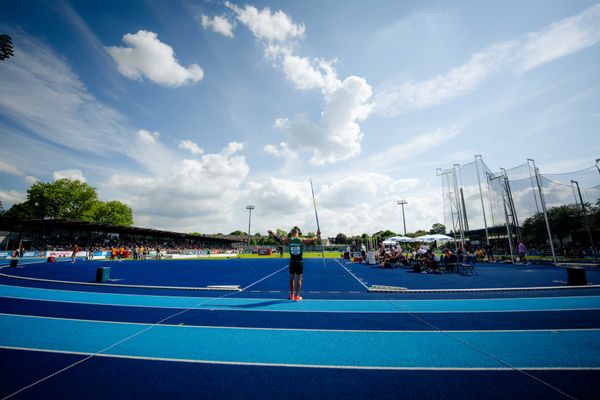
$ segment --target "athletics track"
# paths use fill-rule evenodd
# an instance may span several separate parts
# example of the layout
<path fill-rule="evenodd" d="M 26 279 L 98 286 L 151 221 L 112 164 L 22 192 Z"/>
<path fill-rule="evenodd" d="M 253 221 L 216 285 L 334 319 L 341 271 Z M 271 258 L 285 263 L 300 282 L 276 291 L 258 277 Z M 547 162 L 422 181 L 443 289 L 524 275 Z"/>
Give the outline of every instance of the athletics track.
<path fill-rule="evenodd" d="M 0 269 L 0 398 L 23 399 L 142 398 L 146 399 L 181 398 L 356 398 L 463 399 L 500 398 L 521 399 L 600 398 L 600 287 L 600 270 L 587 268 L 588 287 L 567 288 L 564 268 L 549 266 L 478 265 L 475 276 L 418 274 L 403 269 L 388 270 L 337 260 L 306 259 L 302 302 L 287 301 L 287 260 L 234 259 L 214 261 L 157 261 L 22 263 L 23 267 Z M 110 266 L 111 282 L 94 285 L 96 267 Z M 372 287 L 405 288 L 409 291 L 373 292 Z M 207 290 L 215 285 L 227 290 Z"/>

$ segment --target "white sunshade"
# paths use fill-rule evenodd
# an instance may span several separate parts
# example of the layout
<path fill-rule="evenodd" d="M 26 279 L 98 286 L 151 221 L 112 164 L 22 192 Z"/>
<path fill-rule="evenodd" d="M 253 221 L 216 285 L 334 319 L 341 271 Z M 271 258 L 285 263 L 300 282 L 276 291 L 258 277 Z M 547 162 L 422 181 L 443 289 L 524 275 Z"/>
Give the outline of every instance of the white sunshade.
<path fill-rule="evenodd" d="M 409 242 L 413 242 L 415 241 L 413 238 L 405 236 L 394 236 L 389 238 L 386 240 L 391 240 L 397 242 L 402 242 L 404 243 Z"/>
<path fill-rule="evenodd" d="M 441 243 L 450 241 L 454 241 L 454 238 L 451 237 L 446 235 L 440 234 L 429 234 L 431 235 L 426 235 L 420 236 L 415 238 L 415 241 L 430 243 L 430 242 L 437 241 Z"/>

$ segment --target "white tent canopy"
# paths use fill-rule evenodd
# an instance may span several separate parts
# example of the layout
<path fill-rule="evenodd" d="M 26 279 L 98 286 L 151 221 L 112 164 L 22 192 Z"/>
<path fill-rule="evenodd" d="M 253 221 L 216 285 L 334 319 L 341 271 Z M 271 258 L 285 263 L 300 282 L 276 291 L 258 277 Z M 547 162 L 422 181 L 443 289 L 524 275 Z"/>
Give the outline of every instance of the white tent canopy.
<path fill-rule="evenodd" d="M 405 236 L 394 236 L 387 239 L 386 240 L 398 242 L 402 242 L 404 243 L 409 242 L 413 242 L 415 241 L 413 238 Z"/>
<path fill-rule="evenodd" d="M 446 235 L 438 234 L 431 234 L 429 235 L 425 235 L 417 237 L 414 240 L 417 242 L 423 242 L 428 243 L 436 241 L 439 243 L 443 243 L 455 240 L 451 237 Z"/>

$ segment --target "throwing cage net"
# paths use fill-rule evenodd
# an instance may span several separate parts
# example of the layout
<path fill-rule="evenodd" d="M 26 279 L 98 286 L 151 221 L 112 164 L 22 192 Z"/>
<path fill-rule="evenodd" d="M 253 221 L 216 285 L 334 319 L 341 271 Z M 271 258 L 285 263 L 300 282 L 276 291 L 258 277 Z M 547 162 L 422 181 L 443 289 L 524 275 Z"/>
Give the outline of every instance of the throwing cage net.
<path fill-rule="evenodd" d="M 493 172 L 484 162 L 480 156 L 476 156 L 474 161 L 444 170 L 439 169 L 437 174 L 441 177 L 444 209 L 444 222 L 461 246 L 473 247 L 493 245 L 499 253 L 514 258 L 518 244 L 522 242 L 527 245 L 529 255 L 551 258 L 555 263 L 558 259 L 598 259 L 598 239 L 600 235 L 600 169 L 597 164 L 581 170 L 558 174 L 542 174 L 532 160 L 512 168 Z"/>

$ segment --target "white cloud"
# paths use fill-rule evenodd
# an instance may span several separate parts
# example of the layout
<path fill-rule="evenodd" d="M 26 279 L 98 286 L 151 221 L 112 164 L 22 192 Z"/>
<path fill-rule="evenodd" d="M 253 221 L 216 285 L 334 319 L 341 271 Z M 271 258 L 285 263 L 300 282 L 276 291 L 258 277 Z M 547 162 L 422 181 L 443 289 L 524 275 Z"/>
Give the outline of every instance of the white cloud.
<path fill-rule="evenodd" d="M 4 173 L 6 174 L 19 176 L 23 175 L 23 172 L 16 166 L 15 165 L 2 160 L 0 160 L 0 173 Z"/>
<path fill-rule="evenodd" d="M 160 136 L 160 132 L 150 132 L 142 129 L 137 132 L 138 141 L 152 144 L 156 143 Z"/>
<path fill-rule="evenodd" d="M 139 129 L 136 135 L 133 146 L 128 146 L 128 156 L 147 168 L 153 173 L 158 174 L 164 171 L 166 167 L 179 161 L 177 155 L 171 150 L 159 141 L 160 136 L 160 132 L 151 132 L 143 129 Z"/>
<path fill-rule="evenodd" d="M 0 190 L 0 200 L 4 208 L 7 209 L 16 203 L 20 203 L 24 202 L 27 198 L 27 194 L 23 192 L 20 192 L 13 190 L 6 191 Z"/>
<path fill-rule="evenodd" d="M 140 30 L 134 34 L 129 33 L 124 35 L 122 41 L 130 47 L 111 46 L 105 49 L 117 64 L 119 72 L 130 79 L 141 80 L 144 76 L 156 83 L 167 86 L 175 87 L 190 83 L 195 83 L 203 79 L 204 73 L 199 65 L 193 64 L 186 68 L 179 64 L 172 47 L 160 41 L 156 33 L 144 30 Z"/>
<path fill-rule="evenodd" d="M 280 10 L 274 13 L 267 7 L 259 11 L 255 6 L 246 5 L 242 8 L 236 5 L 226 1 L 225 6 L 232 10 L 235 14 L 238 21 L 249 28 L 249 29 L 257 39 L 271 42 L 275 41 L 280 42 L 284 42 L 291 39 L 303 37 L 305 30 L 304 25 L 295 24 L 285 13 Z"/>
<path fill-rule="evenodd" d="M 78 180 L 82 182 L 87 182 L 87 181 L 83 174 L 81 170 L 77 169 L 67 169 L 63 170 L 53 171 L 53 179 L 56 180 L 63 179 Z"/>
<path fill-rule="evenodd" d="M 229 157 L 235 153 L 239 151 L 243 150 L 244 146 L 242 143 L 233 141 L 235 142 L 230 142 L 219 154 L 221 156 L 226 158 Z"/>
<path fill-rule="evenodd" d="M 511 51 L 513 44 L 509 42 L 505 42 L 487 48 L 473 55 L 467 63 L 451 70 L 448 74 L 419 82 L 410 81 L 402 83 L 398 86 L 394 85 L 384 88 L 376 94 L 374 111 L 386 115 L 396 115 L 441 105 L 471 92 L 499 68 Z"/>
<path fill-rule="evenodd" d="M 19 34 L 14 36 L 15 47 L 19 49 L 8 63 L 3 63 L 0 78 L 0 114 L 27 131 L 32 132 L 46 141 L 80 151 L 100 154 L 124 148 L 131 129 L 124 118 L 120 113 L 98 101 L 78 78 L 62 58 L 56 54 L 56 50 L 19 30 Z"/>
<path fill-rule="evenodd" d="M 324 90 L 325 104 L 318 123 L 312 123 L 305 115 L 299 115 L 291 120 L 284 118 L 276 120 L 276 126 L 290 134 L 289 149 L 303 149 L 312 153 L 311 163 L 317 165 L 335 162 L 353 157 L 361 151 L 360 143 L 363 135 L 357 122 L 366 118 L 370 110 L 370 105 L 366 103 L 371 95 L 371 88 L 363 78 L 350 76 L 332 90 Z"/>
<path fill-rule="evenodd" d="M 315 59 L 311 62 L 307 57 L 299 57 L 292 54 L 286 54 L 283 59 L 282 66 L 288 80 L 292 82 L 296 88 L 306 90 L 316 88 L 332 88 L 337 82 L 337 76 L 331 62 L 320 59 Z"/>
<path fill-rule="evenodd" d="M 600 4 L 596 4 L 577 15 L 556 22 L 537 32 L 530 33 L 524 36 L 518 51 L 515 55 L 515 61 L 520 71 L 526 71 L 594 45 L 600 41 Z"/>
<path fill-rule="evenodd" d="M 41 180 L 33 176 L 26 176 L 24 179 L 27 184 L 31 185 Z"/>
<path fill-rule="evenodd" d="M 243 145 L 233 142 L 220 152 L 215 154 L 205 154 L 199 159 L 188 159 L 176 161 L 170 164 L 163 164 L 163 168 L 154 175 L 146 177 L 114 175 L 110 178 L 109 187 L 118 191 L 126 203 L 134 209 L 136 214 L 136 221 L 151 221 L 155 218 L 162 218 L 167 223 L 176 221 L 180 224 L 186 225 L 186 219 L 193 218 L 197 222 L 209 220 L 220 221 L 223 226 L 231 220 L 230 209 L 234 201 L 238 198 L 241 184 L 250 170 L 244 157 L 235 153 L 243 149 Z M 152 225 L 157 226 L 155 220 Z"/>
<path fill-rule="evenodd" d="M 269 144 L 264 147 L 263 149 L 266 153 L 274 156 L 280 158 L 290 159 L 294 159 L 298 158 L 298 154 L 289 148 L 288 143 L 282 142 L 277 146 Z"/>
<path fill-rule="evenodd" d="M 204 150 L 201 148 L 195 143 L 190 140 L 182 140 L 184 141 L 180 141 L 178 147 L 189 151 L 194 155 L 200 155 L 204 153 Z"/>
<path fill-rule="evenodd" d="M 311 210 L 312 202 L 309 183 L 306 181 L 300 181 L 270 177 L 263 182 L 259 183 L 255 182 L 249 182 L 246 186 L 246 192 L 243 196 L 256 206 L 257 212 L 270 215 L 275 214 L 290 216 L 291 218 L 297 218 L 296 214 L 304 214 Z"/>
<path fill-rule="evenodd" d="M 383 115 L 397 115 L 441 105 L 472 92 L 491 76 L 501 70 L 507 70 L 522 73 L 544 64 L 594 45 L 600 42 L 600 5 L 595 5 L 578 14 L 551 24 L 539 31 L 526 34 L 511 40 L 491 45 L 472 55 L 467 63 L 453 69 L 446 74 L 420 82 L 408 81 L 398 85 L 387 85 L 376 92 L 374 111 Z"/>
<path fill-rule="evenodd" d="M 337 78 L 337 74 L 333 66 L 334 62 L 319 58 L 312 59 L 295 55 L 289 40 L 302 37 L 305 31 L 304 26 L 295 24 L 282 10 L 272 13 L 268 7 L 259 12 L 255 7 L 246 5 L 243 9 L 226 1 L 226 6 L 234 12 L 239 21 L 250 29 L 256 38 L 265 42 L 265 57 L 273 60 L 275 67 L 280 66 L 288 79 L 297 89 L 304 90 L 320 88 L 324 97 L 324 107 L 318 122 L 313 122 L 304 114 L 299 114 L 292 118 L 280 118 L 275 121 L 275 126 L 289 133 L 291 139 L 279 143 L 279 145 L 268 144 L 263 149 L 266 153 L 279 157 L 294 156 L 299 148 L 312 153 L 311 163 L 317 165 L 332 163 L 352 157 L 361 151 L 361 142 L 363 135 L 357 122 L 367 118 L 371 108 L 367 101 L 373 92 L 363 77 L 351 76 L 342 81 Z"/>
<path fill-rule="evenodd" d="M 210 17 L 205 15 L 201 15 L 201 24 L 204 29 L 210 29 L 215 32 L 227 37 L 234 38 L 233 29 L 235 28 L 234 24 L 228 20 L 226 16 L 218 16 Z"/>

